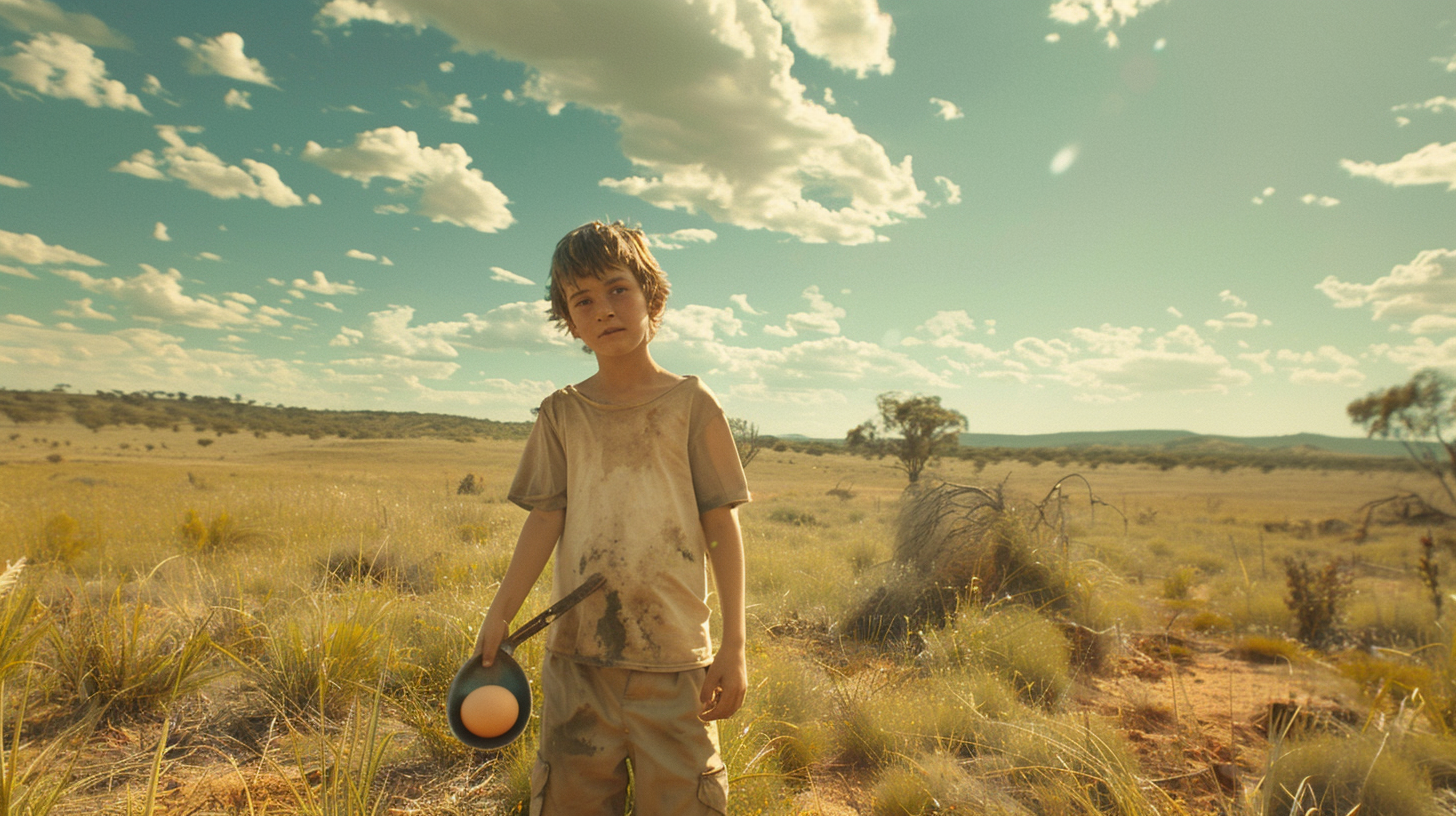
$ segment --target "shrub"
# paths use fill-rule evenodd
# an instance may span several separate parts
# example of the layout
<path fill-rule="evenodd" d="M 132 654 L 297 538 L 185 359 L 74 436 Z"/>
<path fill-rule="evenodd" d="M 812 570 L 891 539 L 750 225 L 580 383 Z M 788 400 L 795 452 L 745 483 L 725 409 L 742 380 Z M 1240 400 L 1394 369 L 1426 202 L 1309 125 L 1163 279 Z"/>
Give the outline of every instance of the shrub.
<path fill-rule="evenodd" d="M 768 517 L 770 521 L 798 526 L 805 526 L 809 527 L 820 526 L 817 518 L 810 513 L 791 508 L 778 508 L 770 512 Z"/>
<path fill-rule="evenodd" d="M 219 512 L 209 521 L 205 522 L 197 511 L 188 509 L 178 529 L 178 536 L 184 547 L 191 552 L 201 554 L 216 552 L 237 547 L 260 538 L 261 534 L 255 529 L 238 521 L 236 517 L 224 510 Z"/>
<path fill-rule="evenodd" d="M 322 560 L 319 566 L 326 580 L 339 584 L 366 583 L 388 586 L 410 591 L 421 589 L 424 579 L 420 569 L 406 563 L 392 551 L 381 546 L 372 551 L 367 551 L 361 547 L 336 549 Z"/>
<path fill-rule="evenodd" d="M 1297 636 L 1300 641 L 1315 648 L 1323 648 L 1333 644 L 1341 635 L 1340 628 L 1344 611 L 1343 606 L 1350 593 L 1350 578 L 1340 558 L 1329 561 L 1324 568 L 1317 571 L 1311 569 L 1306 560 L 1286 557 L 1284 561 L 1288 591 L 1285 603 L 1294 614 L 1297 626 Z"/>
<path fill-rule="evenodd" d="M 362 689 L 378 678 L 383 668 L 385 632 L 381 605 L 359 598 L 349 608 L 330 609 L 317 605 L 297 612 L 284 620 L 259 623 L 263 645 L 257 658 L 236 657 L 247 673 L 254 688 L 263 694 L 273 711 L 288 716 L 317 714 L 328 720 L 343 716 Z"/>
<path fill-rule="evenodd" d="M 963 611 L 941 642 L 945 660 L 956 666 L 979 666 L 994 672 L 1005 680 L 1025 702 L 1051 707 L 1060 702 L 1070 688 L 1071 682 L 1069 665 L 1070 649 L 1065 637 L 1057 626 L 1034 611 L 1014 605 L 1005 605 L 989 610 L 970 608 Z"/>
<path fill-rule="evenodd" d="M 109 719 L 159 711 L 176 696 L 183 696 L 205 685 L 218 674 L 205 621 L 186 621 L 141 599 L 126 603 L 119 587 L 104 601 L 83 597 L 56 624 L 49 639 L 52 657 L 64 690 L 71 694 L 82 713 L 98 713 Z"/>
<path fill-rule="evenodd" d="M 71 563 L 81 554 L 94 546 L 94 539 L 82 534 L 79 523 L 72 517 L 63 512 L 50 518 L 46 523 L 38 540 L 34 542 L 27 553 L 27 559 L 32 562 L 51 562 L 65 564 Z"/>
<path fill-rule="evenodd" d="M 1271 816 L 1299 813 L 1308 816 L 1345 816 L 1350 813 L 1389 814 L 1434 814 L 1432 791 L 1429 782 L 1413 762 L 1372 736 L 1365 737 L 1328 736 L 1293 744 L 1273 760 L 1263 783 L 1264 813 Z"/>
<path fill-rule="evenodd" d="M 1186 600 L 1197 576 L 1196 570 L 1190 566 L 1180 566 L 1163 578 L 1162 593 L 1163 598 L 1170 600 Z"/>

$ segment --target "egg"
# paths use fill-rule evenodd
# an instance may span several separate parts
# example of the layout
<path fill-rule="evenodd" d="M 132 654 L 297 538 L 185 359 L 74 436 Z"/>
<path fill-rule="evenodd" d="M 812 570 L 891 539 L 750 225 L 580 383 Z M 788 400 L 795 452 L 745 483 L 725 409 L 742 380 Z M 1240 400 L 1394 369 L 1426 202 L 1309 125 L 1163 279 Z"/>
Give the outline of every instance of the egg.
<path fill-rule="evenodd" d="M 519 704 L 513 692 L 499 685 L 484 685 L 473 690 L 462 701 L 460 709 L 460 720 L 467 730 L 481 738 L 494 738 L 506 733 L 516 724 L 520 711 Z"/>

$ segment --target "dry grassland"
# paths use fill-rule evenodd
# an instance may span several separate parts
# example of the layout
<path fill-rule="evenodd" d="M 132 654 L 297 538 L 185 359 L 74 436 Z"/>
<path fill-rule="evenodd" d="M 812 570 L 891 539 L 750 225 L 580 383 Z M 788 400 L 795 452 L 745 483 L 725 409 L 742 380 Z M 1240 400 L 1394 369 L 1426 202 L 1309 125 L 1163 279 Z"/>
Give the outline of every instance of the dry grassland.
<path fill-rule="evenodd" d="M 1320 812 L 1438 812 L 1456 781 L 1456 744 L 1436 713 L 1441 693 L 1456 696 L 1450 660 L 1450 604 L 1441 622 L 1417 571 L 1423 527 L 1375 526 L 1356 544 L 1357 507 L 1425 484 L 1412 473 L 1286 470 L 1217 472 L 1110 465 L 1071 477 L 1055 465 L 940 463 L 935 479 L 1003 487 L 1018 520 L 1031 521 L 1034 556 L 1063 572 L 1081 600 L 1064 612 L 1028 609 L 1009 598 L 983 598 L 955 612 L 947 624 L 892 644 L 857 643 L 842 636 L 845 614 L 889 577 L 904 476 L 884 461 L 766 450 L 747 470 L 756 501 L 743 508 L 751 637 L 751 701 L 722 731 L 737 813 L 1275 813 L 1297 801 Z M 0 422 L 0 558 L 29 560 L 0 609 L 0 686 L 5 764 L 0 789 L 13 813 L 516 813 L 527 795 L 533 732 L 499 755 L 475 754 L 450 740 L 439 705 L 507 561 L 524 513 L 504 500 L 521 442 L 349 441 Z M 1339 643 L 1320 653 L 1291 641 L 1296 624 L 1286 603 L 1285 557 L 1320 566 L 1341 557 L 1353 579 Z M 1355 793 L 1339 792 L 1348 758 L 1362 758 Z M 534 677 L 541 645 L 529 641 L 518 655 Z M 1331 739 L 1347 747 L 1322 764 L 1313 760 Z M 519 620 L 546 604 L 544 581 Z M 456 492 L 467 473 L 476 476 L 478 493 Z"/>

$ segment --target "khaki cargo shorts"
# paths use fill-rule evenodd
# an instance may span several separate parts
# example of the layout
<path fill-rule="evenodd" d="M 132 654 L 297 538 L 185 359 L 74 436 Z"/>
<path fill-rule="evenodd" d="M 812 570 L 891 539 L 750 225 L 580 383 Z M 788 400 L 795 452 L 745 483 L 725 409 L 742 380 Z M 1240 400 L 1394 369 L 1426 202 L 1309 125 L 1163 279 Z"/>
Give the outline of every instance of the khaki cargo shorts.
<path fill-rule="evenodd" d="M 633 784 L 634 816 L 723 816 L 727 809 L 727 772 L 719 752 L 716 724 L 699 720 L 699 692 L 707 670 L 702 668 L 678 672 L 650 672 L 589 666 L 547 653 L 543 664 L 540 747 L 531 778 L 531 816 L 621 816 L 625 811 L 630 760 Z"/>

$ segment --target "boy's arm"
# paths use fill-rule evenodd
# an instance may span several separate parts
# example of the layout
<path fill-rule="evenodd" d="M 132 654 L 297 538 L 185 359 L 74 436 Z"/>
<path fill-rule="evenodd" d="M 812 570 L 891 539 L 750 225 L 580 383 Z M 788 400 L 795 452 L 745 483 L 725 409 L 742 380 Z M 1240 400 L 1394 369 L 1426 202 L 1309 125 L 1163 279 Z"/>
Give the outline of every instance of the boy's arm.
<path fill-rule="evenodd" d="M 747 689 L 744 554 L 736 507 L 725 506 L 704 512 L 700 517 L 708 545 L 708 556 L 713 568 L 723 622 L 723 630 L 719 649 L 707 671 L 700 698 L 704 707 L 701 716 L 704 720 L 724 719 L 733 715 L 743 703 Z"/>
<path fill-rule="evenodd" d="M 511 561 L 479 630 L 474 654 L 481 656 L 483 665 L 491 666 L 500 644 L 506 639 L 509 625 L 528 595 L 548 560 L 564 528 L 565 509 L 559 510 L 531 510 L 522 527 Z"/>

